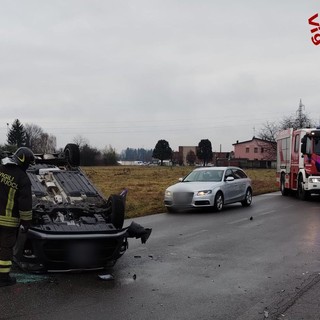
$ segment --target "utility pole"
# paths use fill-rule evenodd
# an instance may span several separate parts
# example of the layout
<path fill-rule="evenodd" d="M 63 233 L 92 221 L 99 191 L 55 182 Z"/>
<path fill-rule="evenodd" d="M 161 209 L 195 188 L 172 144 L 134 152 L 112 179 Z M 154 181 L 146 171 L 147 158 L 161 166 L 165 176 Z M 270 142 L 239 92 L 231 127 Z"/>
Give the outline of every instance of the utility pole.
<path fill-rule="evenodd" d="M 305 109 L 305 107 L 302 103 L 302 100 L 300 99 L 299 107 L 297 111 L 298 115 L 299 124 L 299 128 L 302 128 L 304 124 L 303 123 L 303 109 Z"/>

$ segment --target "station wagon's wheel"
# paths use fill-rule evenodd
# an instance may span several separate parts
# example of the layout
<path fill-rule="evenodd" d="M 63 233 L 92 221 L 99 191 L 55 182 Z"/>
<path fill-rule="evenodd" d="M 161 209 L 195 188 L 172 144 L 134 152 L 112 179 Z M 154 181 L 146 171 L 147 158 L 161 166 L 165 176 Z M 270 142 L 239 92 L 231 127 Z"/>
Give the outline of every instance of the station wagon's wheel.
<path fill-rule="evenodd" d="M 123 199 L 120 195 L 111 195 L 108 199 L 107 204 L 107 208 L 109 212 L 110 221 L 114 226 L 115 228 L 120 229 L 123 227 L 125 214 L 125 207 Z"/>
<path fill-rule="evenodd" d="M 214 206 L 214 210 L 219 212 L 222 211 L 224 202 L 223 196 L 222 192 L 218 191 L 215 197 Z"/>
<path fill-rule="evenodd" d="M 251 188 L 247 188 L 245 196 L 245 199 L 242 201 L 241 202 L 242 206 L 247 207 L 251 205 L 252 201 L 252 192 Z"/>
<path fill-rule="evenodd" d="M 79 146 L 75 144 L 70 143 L 65 146 L 64 153 L 69 165 L 73 167 L 76 167 L 80 165 L 80 153 Z"/>

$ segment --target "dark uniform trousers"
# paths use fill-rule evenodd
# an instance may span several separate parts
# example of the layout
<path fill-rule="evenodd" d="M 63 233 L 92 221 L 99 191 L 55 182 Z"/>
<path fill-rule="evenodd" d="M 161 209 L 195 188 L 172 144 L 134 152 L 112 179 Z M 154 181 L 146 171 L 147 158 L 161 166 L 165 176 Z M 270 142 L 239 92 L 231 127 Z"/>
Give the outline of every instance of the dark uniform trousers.
<path fill-rule="evenodd" d="M 8 227 L 0 226 L 0 277 L 9 273 L 11 269 L 12 264 L 13 252 L 13 248 L 15 244 L 17 235 L 17 229 L 19 228 L 12 227 Z"/>

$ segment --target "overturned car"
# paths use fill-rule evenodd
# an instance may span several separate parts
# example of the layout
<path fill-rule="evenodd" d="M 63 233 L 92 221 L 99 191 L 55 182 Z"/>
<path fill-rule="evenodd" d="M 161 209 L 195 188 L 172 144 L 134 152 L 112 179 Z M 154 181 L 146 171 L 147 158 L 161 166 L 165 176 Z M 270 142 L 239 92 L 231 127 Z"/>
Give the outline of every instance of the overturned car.
<path fill-rule="evenodd" d="M 125 212 L 126 190 L 117 195 L 111 195 L 106 200 L 80 168 L 80 154 L 78 146 L 74 144 L 67 144 L 63 152 L 59 153 L 36 155 L 35 164 L 29 167 L 27 172 L 32 185 L 33 209 L 33 217 L 32 224 L 27 233 L 19 232 L 14 251 L 14 260 L 22 269 L 32 272 L 52 272 L 82 270 L 97 270 L 112 266 L 124 253 L 128 247 L 128 238 L 140 238 L 142 243 L 145 243 L 151 234 L 151 230 L 133 222 L 129 227 L 123 228 Z"/>

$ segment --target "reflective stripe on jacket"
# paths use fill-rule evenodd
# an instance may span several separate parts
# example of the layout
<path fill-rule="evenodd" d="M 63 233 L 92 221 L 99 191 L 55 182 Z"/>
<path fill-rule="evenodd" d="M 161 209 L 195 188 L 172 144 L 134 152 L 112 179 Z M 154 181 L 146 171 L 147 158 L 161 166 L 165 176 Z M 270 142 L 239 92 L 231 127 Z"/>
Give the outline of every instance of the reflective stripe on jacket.
<path fill-rule="evenodd" d="M 32 220 L 32 202 L 31 183 L 27 173 L 18 166 L 13 164 L 7 164 L 5 165 L 0 165 L 0 225 L 8 227 L 18 227 L 21 220 L 29 221 Z"/>

